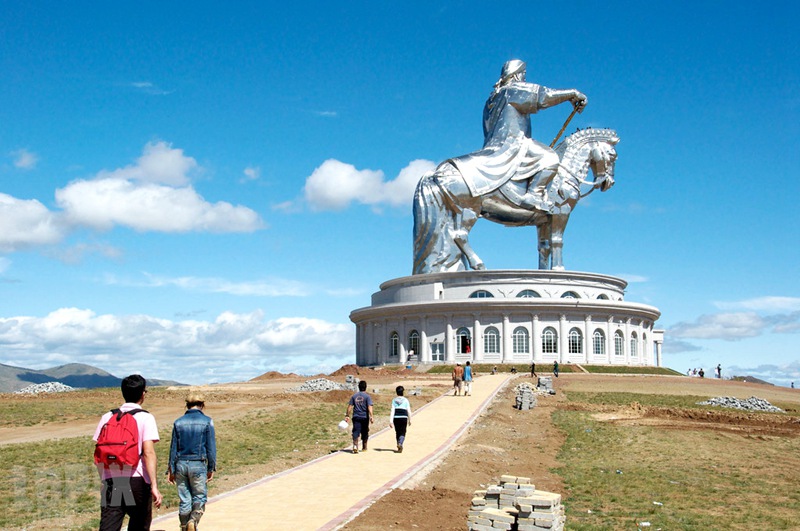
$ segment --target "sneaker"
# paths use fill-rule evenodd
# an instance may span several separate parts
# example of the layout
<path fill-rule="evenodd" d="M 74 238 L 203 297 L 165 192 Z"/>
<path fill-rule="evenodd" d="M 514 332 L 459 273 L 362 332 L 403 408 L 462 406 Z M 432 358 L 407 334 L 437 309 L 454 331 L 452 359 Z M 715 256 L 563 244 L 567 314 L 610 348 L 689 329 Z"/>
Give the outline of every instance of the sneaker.
<path fill-rule="evenodd" d="M 196 524 L 194 520 L 192 519 L 191 518 L 187 524 L 187 528 L 186 526 L 187 531 L 196 531 Z"/>
<path fill-rule="evenodd" d="M 362 451 L 366 451 L 367 449 L 367 444 L 365 441 L 362 445 Z"/>
<path fill-rule="evenodd" d="M 357 454 L 359 450 L 357 445 L 353 445 L 352 452 L 353 454 Z"/>
<path fill-rule="evenodd" d="M 403 451 L 403 446 L 402 444 L 398 444 L 397 447 L 397 451 L 398 453 L 402 453 Z"/>

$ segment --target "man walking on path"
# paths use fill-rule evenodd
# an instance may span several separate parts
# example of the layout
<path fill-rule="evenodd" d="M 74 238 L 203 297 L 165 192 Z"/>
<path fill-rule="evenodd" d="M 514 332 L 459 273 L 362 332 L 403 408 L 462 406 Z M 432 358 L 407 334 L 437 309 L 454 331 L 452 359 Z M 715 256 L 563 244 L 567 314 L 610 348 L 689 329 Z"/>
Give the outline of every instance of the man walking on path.
<path fill-rule="evenodd" d="M 117 415 L 119 419 L 126 414 L 133 416 L 138 432 L 138 453 L 141 457 L 135 466 L 106 466 L 97 464 L 102 479 L 100 531 L 119 531 L 122 527 L 124 516 L 129 515 L 128 531 L 149 531 L 152 518 L 152 506 L 161 507 L 162 496 L 157 486 L 157 460 L 154 446 L 159 440 L 157 424 L 153 415 L 141 408 L 147 392 L 146 381 L 141 375 L 135 374 L 124 378 L 121 383 L 121 390 L 125 403 L 117 409 L 104 414 L 97 426 L 93 439 L 99 441 L 103 432 L 113 415 Z"/>
<path fill-rule="evenodd" d="M 190 392 L 186 399 L 186 413 L 174 422 L 169 456 L 168 475 L 169 482 L 177 485 L 180 500 L 179 509 L 179 518 L 181 531 L 195 531 L 204 512 L 207 499 L 207 481 L 212 480 L 216 465 L 216 450 L 215 431 L 213 420 L 204 414 L 204 397 L 196 392 Z"/>
<path fill-rule="evenodd" d="M 366 451 L 369 435 L 370 424 L 374 422 L 373 411 L 373 402 L 370 396 L 366 393 L 367 385 L 366 381 L 362 380 L 358 384 L 359 391 L 351 396 L 348 405 L 345 420 L 349 420 L 352 413 L 352 428 L 353 448 L 352 453 L 358 453 L 358 441 L 361 437 L 362 445 L 362 451 Z"/>
<path fill-rule="evenodd" d="M 536 366 L 535 362 L 532 362 L 531 365 L 530 369 L 531 373 L 531 377 L 537 377 L 537 375 L 535 371 Z"/>
<path fill-rule="evenodd" d="M 397 452 L 402 454 L 407 428 L 411 423 L 411 407 L 408 399 L 404 397 L 404 388 L 402 385 L 396 387 L 396 392 L 397 396 L 392 400 L 390 415 L 390 428 L 394 428 L 395 432 L 397 445 Z"/>
<path fill-rule="evenodd" d="M 464 375 L 464 369 L 459 362 L 453 369 L 452 376 L 454 388 L 454 396 L 459 396 L 461 392 L 462 388 L 462 384 Z"/>
<path fill-rule="evenodd" d="M 553 372 L 555 377 L 558 377 L 559 375 L 559 365 L 557 361 L 554 361 L 553 368 Z"/>
<path fill-rule="evenodd" d="M 467 396 L 471 394 L 472 390 L 473 374 L 471 365 L 469 360 L 467 361 L 464 369 L 464 396 Z"/>

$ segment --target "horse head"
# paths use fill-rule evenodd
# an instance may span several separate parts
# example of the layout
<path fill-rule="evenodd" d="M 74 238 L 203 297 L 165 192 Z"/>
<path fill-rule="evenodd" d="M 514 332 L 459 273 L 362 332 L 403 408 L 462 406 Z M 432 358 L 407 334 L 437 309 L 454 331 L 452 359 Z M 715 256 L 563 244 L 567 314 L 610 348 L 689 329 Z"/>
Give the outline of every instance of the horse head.
<path fill-rule="evenodd" d="M 614 185 L 614 168 L 617 155 L 615 145 L 620 141 L 616 132 L 610 129 L 598 129 L 590 128 L 575 132 L 567 137 L 555 149 L 561 160 L 561 165 L 565 172 L 564 184 L 575 198 L 583 197 L 597 188 L 604 192 Z M 579 192 L 581 185 L 591 186 L 590 190 L 583 194 Z M 586 179 L 589 168 L 594 176 L 591 181 Z"/>

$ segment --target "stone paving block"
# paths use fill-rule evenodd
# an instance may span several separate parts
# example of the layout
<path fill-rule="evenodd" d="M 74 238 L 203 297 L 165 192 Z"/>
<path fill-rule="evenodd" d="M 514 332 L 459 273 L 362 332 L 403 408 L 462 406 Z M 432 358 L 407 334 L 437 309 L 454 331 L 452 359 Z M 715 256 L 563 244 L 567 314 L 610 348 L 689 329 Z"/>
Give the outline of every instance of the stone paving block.
<path fill-rule="evenodd" d="M 505 511 L 496 509 L 488 508 L 483 511 L 484 516 L 494 521 L 498 521 L 510 523 L 514 523 L 515 519 L 514 515 L 510 515 Z"/>
<path fill-rule="evenodd" d="M 502 475 L 500 478 L 500 483 L 501 485 L 507 483 L 516 483 L 517 479 L 517 477 L 516 476 L 506 475 Z"/>

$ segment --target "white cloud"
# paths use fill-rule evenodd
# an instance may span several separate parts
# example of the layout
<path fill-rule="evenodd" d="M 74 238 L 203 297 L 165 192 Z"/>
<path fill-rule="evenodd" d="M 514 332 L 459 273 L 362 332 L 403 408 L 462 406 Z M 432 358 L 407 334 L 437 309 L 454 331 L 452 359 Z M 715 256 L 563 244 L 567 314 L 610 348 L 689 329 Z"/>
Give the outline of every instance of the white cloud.
<path fill-rule="evenodd" d="M 171 93 L 171 91 L 167 91 L 159 87 L 153 83 L 148 81 L 141 81 L 139 82 L 134 82 L 130 83 L 130 86 L 146 94 L 153 95 L 167 95 Z"/>
<path fill-rule="evenodd" d="M 669 328 L 668 334 L 673 337 L 683 338 L 737 340 L 750 337 L 755 337 L 763 333 L 768 326 L 768 322 L 763 318 L 754 312 L 741 312 L 739 313 L 725 313 L 699 316 L 694 323 L 680 322 Z"/>
<path fill-rule="evenodd" d="M 767 296 L 763 297 L 753 298 L 739 301 L 715 302 L 714 305 L 723 310 L 741 310 L 764 311 L 800 311 L 800 298 L 796 297 L 774 296 Z"/>
<path fill-rule="evenodd" d="M 245 176 L 244 180 L 249 181 L 258 180 L 260 177 L 260 171 L 261 171 L 259 167 L 248 167 L 243 170 Z"/>
<path fill-rule="evenodd" d="M 247 282 L 234 282 L 220 278 L 196 277 L 164 277 L 145 273 L 146 281 L 142 282 L 134 282 L 122 280 L 112 275 L 106 275 L 104 282 L 111 285 L 133 285 L 143 287 L 161 287 L 170 286 L 189 291 L 212 293 L 223 293 L 240 296 L 251 296 L 274 297 L 284 296 L 297 297 L 303 297 L 311 295 L 314 291 L 311 287 L 301 282 L 285 279 L 276 278 Z"/>
<path fill-rule="evenodd" d="M 98 173 L 95 180 L 115 179 L 158 183 L 173 186 L 182 186 L 189 183 L 191 173 L 199 168 L 195 159 L 184 155 L 183 149 L 172 148 L 169 143 L 163 142 L 151 142 L 145 145 L 142 155 L 137 159 L 136 163 L 128 166 L 111 171 L 104 170 Z"/>
<path fill-rule="evenodd" d="M 371 205 L 387 204 L 391 206 L 403 206 L 410 205 L 416 184 L 422 174 L 433 169 L 436 164 L 426 160 L 415 160 L 402 170 L 396 179 L 386 182 L 382 171 L 356 169 L 353 165 L 344 163 L 334 159 L 328 159 L 307 178 L 304 190 L 305 198 L 313 210 L 343 210 L 353 202 Z"/>
<path fill-rule="evenodd" d="M 649 278 L 641 275 L 633 274 L 622 273 L 615 276 L 621 277 L 629 283 L 644 283 L 649 281 Z"/>
<path fill-rule="evenodd" d="M 9 153 L 14 159 L 13 163 L 16 168 L 27 170 L 35 168 L 35 167 L 38 162 L 38 157 L 36 154 L 25 149 L 20 149 Z"/>
<path fill-rule="evenodd" d="M 250 232 L 262 227 L 262 222 L 257 213 L 246 207 L 232 205 L 226 202 L 208 203 L 191 187 L 175 188 L 152 183 L 136 183 L 120 178 L 102 178 L 94 180 L 78 180 L 56 191 L 56 200 L 71 223 L 106 231 L 116 225 L 123 225 L 139 231 L 177 232 L 198 231 L 221 232 Z"/>
<path fill-rule="evenodd" d="M 34 246 L 53 244 L 61 240 L 66 232 L 58 214 L 49 211 L 43 204 L 36 200 L 21 200 L 0 192 L 0 252 L 11 252 Z"/>
<path fill-rule="evenodd" d="M 310 318 L 282 318 L 266 321 L 261 310 L 246 314 L 222 313 L 213 321 L 191 320 L 176 321 L 144 315 L 97 315 L 88 309 L 62 308 L 44 317 L 22 317 L 0 318 L 0 341 L 5 353 L 5 363 L 30 368 L 47 368 L 51 363 L 78 362 L 98 366 L 118 376 L 138 372 L 147 377 L 172 379 L 187 383 L 203 383 L 211 381 L 238 381 L 251 378 L 269 370 L 291 371 L 312 374 L 341 366 L 354 360 L 354 333 L 351 325 L 330 323 Z"/>

